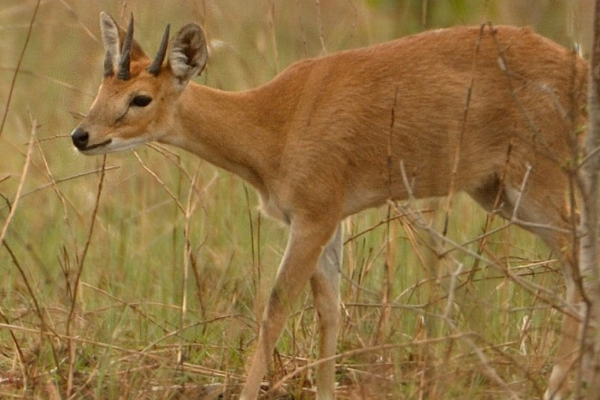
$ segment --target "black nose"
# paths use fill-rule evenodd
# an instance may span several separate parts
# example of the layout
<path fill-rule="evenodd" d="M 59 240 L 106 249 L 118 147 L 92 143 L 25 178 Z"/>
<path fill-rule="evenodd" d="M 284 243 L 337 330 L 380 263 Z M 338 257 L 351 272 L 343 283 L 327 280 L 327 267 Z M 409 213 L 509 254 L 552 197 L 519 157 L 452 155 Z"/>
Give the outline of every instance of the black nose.
<path fill-rule="evenodd" d="M 88 132 L 79 127 L 73 131 L 73 132 L 71 136 L 72 138 L 73 143 L 76 148 L 80 150 L 84 150 L 88 144 L 89 136 Z"/>

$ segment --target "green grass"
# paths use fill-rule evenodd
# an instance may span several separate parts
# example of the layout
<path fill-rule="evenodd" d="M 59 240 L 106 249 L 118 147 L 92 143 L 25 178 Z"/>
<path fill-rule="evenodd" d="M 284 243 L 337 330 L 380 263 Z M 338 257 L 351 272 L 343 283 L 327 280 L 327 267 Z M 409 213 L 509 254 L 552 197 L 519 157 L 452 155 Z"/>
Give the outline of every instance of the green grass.
<path fill-rule="evenodd" d="M 538 1 L 530 10 L 501 0 L 430 2 L 424 19 L 422 1 L 321 1 L 320 17 L 314 1 L 258 2 L 252 8 L 243 0 L 161 2 L 89 1 L 44 2 L 39 9 L 17 78 L 0 140 L 0 225 L 9 227 L 0 254 L 0 398 L 79 398 L 129 399 L 210 397 L 224 385 L 226 396 L 237 392 L 256 339 L 257 321 L 285 246 L 286 227 L 259 216 L 251 186 L 181 151 L 145 147 L 133 153 L 109 155 L 97 203 L 102 158 L 81 157 L 73 150 L 68 135 L 91 103 L 101 78 L 103 51 L 98 41 L 98 14 L 101 8 L 117 16 L 135 13 L 136 38 L 153 53 L 165 22 L 176 28 L 191 20 L 201 22 L 214 48 L 206 73 L 197 81 L 228 90 L 240 90 L 264 83 L 296 59 L 382 41 L 429 28 L 486 22 L 528 24 L 565 45 L 572 43 L 568 27 L 574 22 L 576 39 L 588 44 L 589 34 L 580 15 L 590 14 L 585 1 L 576 7 L 567 2 Z M 347 219 L 343 289 L 343 325 L 339 343 L 339 398 L 442 399 L 506 399 L 508 391 L 483 371 L 489 366 L 522 398 L 539 398 L 551 361 L 561 315 L 537 295 L 506 277 L 503 267 L 540 286 L 561 292 L 563 286 L 547 249 L 533 236 L 512 226 L 480 240 L 488 217 L 466 197 L 458 196 L 450 209 L 448 238 L 482 258 L 455 249 L 439 259 L 431 250 L 431 235 L 392 209 L 390 223 L 386 207 Z M 308 295 L 286 326 L 268 379 L 274 382 L 296 369 L 302 371 L 283 385 L 295 398 L 311 398 L 313 370 L 300 368 L 316 358 L 315 318 Z M 0 104 L 4 110 L 36 1 L 11 0 L 0 6 L 1 51 L 0 72 Z M 438 233 L 446 215 L 444 202 L 416 203 Z M 36 133 L 30 159 L 26 157 L 31 131 Z M 505 225 L 496 217 L 488 230 Z M 27 176 L 21 173 L 26 162 L 30 164 Z M 15 197 L 22 182 L 21 198 Z M 182 353 L 186 364 L 177 362 Z"/>

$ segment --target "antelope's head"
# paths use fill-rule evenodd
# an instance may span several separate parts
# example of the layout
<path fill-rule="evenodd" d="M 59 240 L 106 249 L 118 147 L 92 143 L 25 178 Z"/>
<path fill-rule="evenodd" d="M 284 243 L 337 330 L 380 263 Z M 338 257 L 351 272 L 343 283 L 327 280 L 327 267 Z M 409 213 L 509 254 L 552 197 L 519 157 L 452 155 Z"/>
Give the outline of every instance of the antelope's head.
<path fill-rule="evenodd" d="M 87 116 L 71 134 L 73 143 L 80 152 L 87 155 L 100 154 L 131 149 L 141 144 L 156 140 L 168 134 L 171 128 L 177 102 L 187 83 L 204 69 L 208 54 L 204 34 L 197 24 L 188 24 L 179 31 L 169 45 L 169 26 L 167 25 L 155 59 L 150 59 L 133 38 L 133 16 L 126 32 L 108 15 L 102 11 L 100 18 L 102 38 L 106 52 L 104 64 L 104 78 L 97 95 Z"/>

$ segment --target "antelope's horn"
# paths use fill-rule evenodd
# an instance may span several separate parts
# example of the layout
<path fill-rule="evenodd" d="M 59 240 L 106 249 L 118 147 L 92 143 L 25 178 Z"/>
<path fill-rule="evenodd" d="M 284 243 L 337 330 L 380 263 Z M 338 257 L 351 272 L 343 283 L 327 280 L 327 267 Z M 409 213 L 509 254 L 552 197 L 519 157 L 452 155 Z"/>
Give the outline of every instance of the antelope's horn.
<path fill-rule="evenodd" d="M 148 68 L 148 72 L 155 76 L 158 76 L 161 67 L 166 55 L 168 44 L 170 28 L 170 24 L 167 24 L 158 50 L 156 55 L 152 63 Z"/>
<path fill-rule="evenodd" d="M 133 15 L 132 13 L 130 20 L 124 40 L 121 51 L 121 57 L 119 61 L 119 69 L 117 77 L 122 80 L 127 80 L 131 78 L 130 71 L 130 67 L 131 53 L 133 41 Z"/>

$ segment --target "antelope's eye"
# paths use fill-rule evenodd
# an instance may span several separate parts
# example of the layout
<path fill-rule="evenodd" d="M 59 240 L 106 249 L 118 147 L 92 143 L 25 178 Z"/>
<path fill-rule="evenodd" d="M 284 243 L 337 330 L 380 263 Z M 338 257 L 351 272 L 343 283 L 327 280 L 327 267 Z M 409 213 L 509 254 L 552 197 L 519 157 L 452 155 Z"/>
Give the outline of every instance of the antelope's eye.
<path fill-rule="evenodd" d="M 141 107 L 145 107 L 151 103 L 152 99 L 150 96 L 142 95 L 137 95 L 131 100 L 130 105 L 131 106 Z"/>

